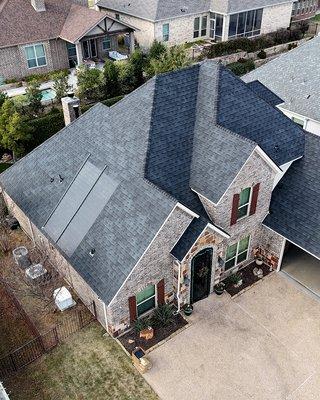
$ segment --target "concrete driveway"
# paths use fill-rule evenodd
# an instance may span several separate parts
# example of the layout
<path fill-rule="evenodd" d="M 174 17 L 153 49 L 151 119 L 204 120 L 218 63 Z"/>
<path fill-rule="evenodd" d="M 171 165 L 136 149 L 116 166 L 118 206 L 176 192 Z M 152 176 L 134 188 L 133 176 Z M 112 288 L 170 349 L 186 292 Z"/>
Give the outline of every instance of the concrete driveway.
<path fill-rule="evenodd" d="M 279 274 L 274 273 L 252 288 L 233 300 L 225 294 L 221 297 L 214 295 L 196 304 L 189 327 L 149 354 L 153 367 L 144 377 L 163 400 L 300 400 L 315 400 L 320 398 L 320 302 Z"/>

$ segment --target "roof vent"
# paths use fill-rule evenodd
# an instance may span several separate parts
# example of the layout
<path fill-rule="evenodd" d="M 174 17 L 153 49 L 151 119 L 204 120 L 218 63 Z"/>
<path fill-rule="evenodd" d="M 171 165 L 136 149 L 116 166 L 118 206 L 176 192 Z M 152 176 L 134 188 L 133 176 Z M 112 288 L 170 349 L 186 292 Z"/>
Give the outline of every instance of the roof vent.
<path fill-rule="evenodd" d="M 45 2 L 44 0 L 31 0 L 31 4 L 33 7 L 37 12 L 41 12 L 46 11 Z"/>
<path fill-rule="evenodd" d="M 309 93 L 306 97 L 306 99 L 309 99 L 311 95 Z"/>
<path fill-rule="evenodd" d="M 96 251 L 95 248 L 92 248 L 89 253 L 90 256 L 93 257 Z"/>
<path fill-rule="evenodd" d="M 183 13 L 189 10 L 188 9 L 188 8 L 189 7 L 185 6 L 181 8 L 181 12 L 183 12 Z"/>
<path fill-rule="evenodd" d="M 59 175 L 59 181 L 60 183 L 63 182 L 64 179 L 59 173 L 58 177 Z"/>

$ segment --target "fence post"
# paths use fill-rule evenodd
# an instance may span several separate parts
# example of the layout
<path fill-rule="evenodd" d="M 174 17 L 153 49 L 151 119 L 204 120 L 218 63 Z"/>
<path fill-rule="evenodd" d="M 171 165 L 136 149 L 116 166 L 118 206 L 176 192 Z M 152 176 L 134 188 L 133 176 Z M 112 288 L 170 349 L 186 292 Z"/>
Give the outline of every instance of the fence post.
<path fill-rule="evenodd" d="M 15 364 L 14 358 L 12 353 L 10 353 L 9 356 L 11 362 L 14 370 L 17 371 L 18 369 L 16 363 Z"/>
<path fill-rule="evenodd" d="M 57 330 L 57 329 L 56 325 L 53 329 L 54 335 L 56 341 L 55 345 L 58 345 L 59 343 L 59 338 Z"/>
<path fill-rule="evenodd" d="M 80 310 L 79 309 L 78 314 L 80 329 L 82 329 L 83 325 L 82 311 Z"/>

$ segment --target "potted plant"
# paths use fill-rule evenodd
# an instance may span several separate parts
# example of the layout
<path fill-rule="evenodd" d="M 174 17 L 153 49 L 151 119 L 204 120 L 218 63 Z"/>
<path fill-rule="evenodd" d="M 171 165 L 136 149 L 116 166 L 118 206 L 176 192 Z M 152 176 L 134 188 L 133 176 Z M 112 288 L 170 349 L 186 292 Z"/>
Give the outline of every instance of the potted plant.
<path fill-rule="evenodd" d="M 185 315 L 188 316 L 190 316 L 192 314 L 193 310 L 193 306 L 191 304 L 187 304 L 183 306 L 183 310 Z"/>
<path fill-rule="evenodd" d="M 214 286 L 214 290 L 217 295 L 222 295 L 225 289 L 225 284 L 222 282 L 218 283 L 218 284 Z"/>
<path fill-rule="evenodd" d="M 261 266 L 263 263 L 263 257 L 261 255 L 257 255 L 255 262 L 256 262 L 256 265 Z"/>
<path fill-rule="evenodd" d="M 231 282 L 236 288 L 241 286 L 243 283 L 242 274 L 240 273 L 236 273 L 232 275 L 229 278 Z"/>

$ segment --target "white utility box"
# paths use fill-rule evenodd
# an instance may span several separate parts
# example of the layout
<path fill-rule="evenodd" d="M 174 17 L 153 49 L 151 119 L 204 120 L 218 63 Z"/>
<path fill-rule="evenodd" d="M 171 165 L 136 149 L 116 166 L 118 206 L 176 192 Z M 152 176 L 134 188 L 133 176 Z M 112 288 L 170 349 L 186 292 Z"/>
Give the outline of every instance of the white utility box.
<path fill-rule="evenodd" d="M 56 305 L 60 311 L 63 311 L 71 307 L 73 307 L 76 303 L 73 299 L 71 294 L 67 288 L 63 286 L 54 290 L 54 294 L 53 295 L 55 302 Z"/>

